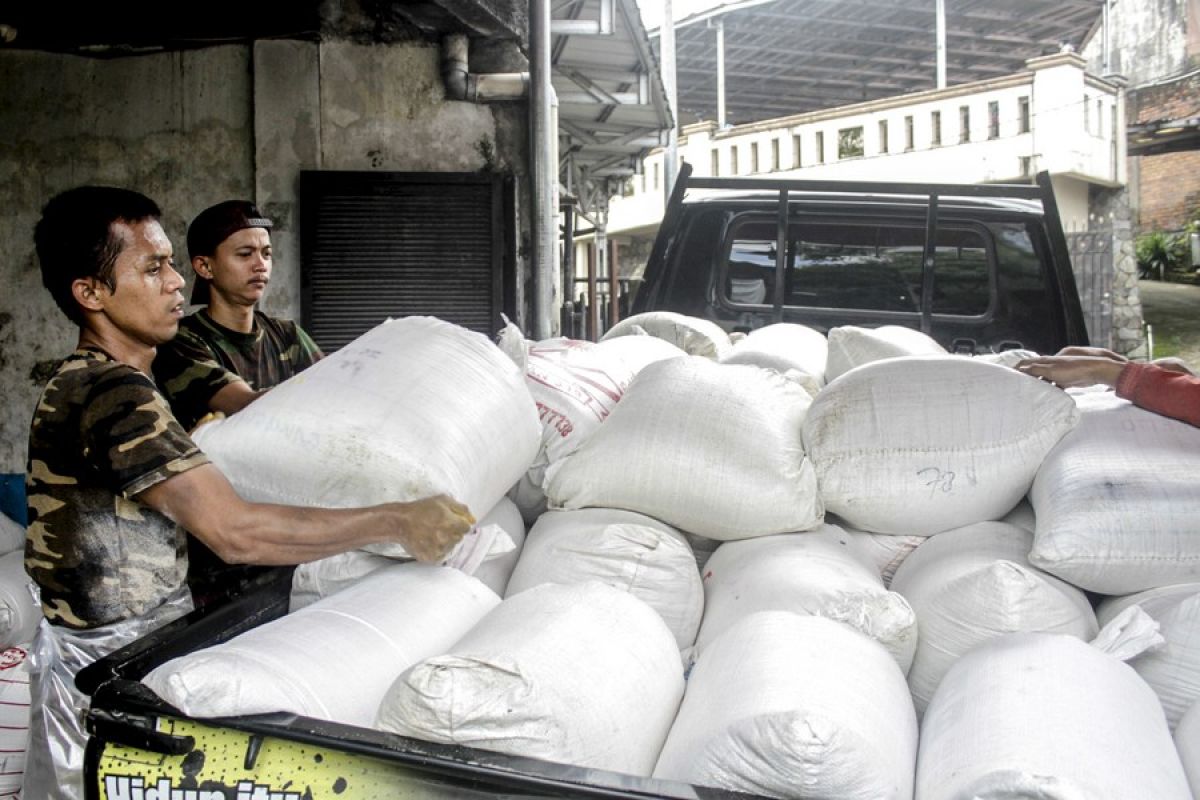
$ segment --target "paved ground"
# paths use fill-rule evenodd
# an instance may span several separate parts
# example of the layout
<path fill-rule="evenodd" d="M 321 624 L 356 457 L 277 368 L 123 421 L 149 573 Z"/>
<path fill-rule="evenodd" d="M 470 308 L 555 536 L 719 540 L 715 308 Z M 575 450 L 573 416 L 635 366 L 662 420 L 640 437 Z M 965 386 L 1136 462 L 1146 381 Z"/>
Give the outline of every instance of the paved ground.
<path fill-rule="evenodd" d="M 1141 280 L 1139 284 L 1139 292 L 1142 302 L 1144 319 L 1149 325 L 1153 341 L 1154 357 L 1173 356 L 1181 358 L 1196 368 L 1200 368 L 1200 286 L 1147 280 Z"/>

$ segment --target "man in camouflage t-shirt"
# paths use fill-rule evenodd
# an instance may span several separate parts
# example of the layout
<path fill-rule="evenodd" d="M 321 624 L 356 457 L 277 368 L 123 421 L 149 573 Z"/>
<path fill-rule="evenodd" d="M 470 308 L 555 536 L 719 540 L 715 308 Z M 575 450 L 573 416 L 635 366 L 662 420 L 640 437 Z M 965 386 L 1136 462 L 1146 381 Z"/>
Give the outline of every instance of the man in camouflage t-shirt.
<path fill-rule="evenodd" d="M 270 233 L 273 223 L 251 203 L 232 199 L 204 209 L 190 224 L 187 237 L 189 256 L 197 276 L 192 297 L 193 303 L 207 303 L 207 307 L 181 320 L 177 337 L 159 348 L 153 365 L 154 377 L 167 398 L 177 419 L 190 430 L 210 411 L 237 411 L 239 403 L 275 386 L 315 363 L 323 355 L 316 344 L 296 322 L 271 317 L 256 309 L 269 282 L 273 263 Z M 224 600 L 266 569 L 247 565 L 228 565 L 194 537 L 188 541 L 190 570 L 189 583 L 198 606 Z"/>
<path fill-rule="evenodd" d="M 302 508 L 244 502 L 178 423 L 148 374 L 157 347 L 173 338 L 182 315 L 184 279 L 174 270 L 171 245 L 160 224 L 158 207 L 142 194 L 108 187 L 79 187 L 56 196 L 47 204 L 34 233 L 43 282 L 62 311 L 79 327 L 78 346 L 46 384 L 31 421 L 27 473 L 29 524 L 25 555 L 26 570 L 39 588 L 44 616 L 32 642 L 30 731 L 23 788 L 24 797 L 82 800 L 86 701 L 73 680 L 81 668 L 188 610 L 192 601 L 184 583 L 187 566 L 184 529 L 230 562 L 283 565 L 306 562 L 380 542 L 398 542 L 419 561 L 441 561 L 475 521 L 466 508 L 446 496 L 353 509 Z"/>

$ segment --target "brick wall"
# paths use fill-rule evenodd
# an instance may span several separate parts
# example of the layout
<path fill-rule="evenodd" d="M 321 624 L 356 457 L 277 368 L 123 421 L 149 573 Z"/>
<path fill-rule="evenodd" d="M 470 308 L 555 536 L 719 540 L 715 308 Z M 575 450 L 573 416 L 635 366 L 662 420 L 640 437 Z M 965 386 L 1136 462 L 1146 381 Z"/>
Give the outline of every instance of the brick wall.
<path fill-rule="evenodd" d="M 1200 151 L 1187 151 L 1138 158 L 1138 191 L 1136 228 L 1141 232 L 1153 230 L 1179 230 L 1200 212 Z M 1193 117 L 1200 113 L 1200 74 L 1166 84 L 1138 88 L 1128 93 L 1128 115 L 1132 123 Z"/>

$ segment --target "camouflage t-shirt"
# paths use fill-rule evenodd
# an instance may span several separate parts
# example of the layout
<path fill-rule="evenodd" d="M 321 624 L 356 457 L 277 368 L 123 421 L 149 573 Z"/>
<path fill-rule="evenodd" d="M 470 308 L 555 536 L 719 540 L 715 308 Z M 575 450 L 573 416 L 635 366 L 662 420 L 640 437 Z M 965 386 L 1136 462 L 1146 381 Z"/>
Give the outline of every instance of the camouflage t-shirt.
<path fill-rule="evenodd" d="M 308 334 L 293 321 L 273 318 L 255 310 L 253 330 L 249 333 L 234 331 L 218 324 L 203 309 L 182 319 L 176 337 L 159 348 L 152 368 L 155 379 L 169 401 L 178 420 L 189 430 L 209 411 L 209 401 L 220 389 L 240 378 L 257 391 L 272 388 L 310 366 L 322 357 L 321 351 Z"/>
<path fill-rule="evenodd" d="M 27 476 L 29 522 L 25 555 L 26 570 L 40 589 L 43 611 L 49 622 L 82 630 L 138 616 L 152 610 L 184 585 L 187 566 L 185 533 L 172 520 L 135 500 L 139 493 L 179 473 L 209 462 L 175 419 L 150 377 L 98 350 L 83 347 L 64 360 L 44 388 L 31 422 Z"/>

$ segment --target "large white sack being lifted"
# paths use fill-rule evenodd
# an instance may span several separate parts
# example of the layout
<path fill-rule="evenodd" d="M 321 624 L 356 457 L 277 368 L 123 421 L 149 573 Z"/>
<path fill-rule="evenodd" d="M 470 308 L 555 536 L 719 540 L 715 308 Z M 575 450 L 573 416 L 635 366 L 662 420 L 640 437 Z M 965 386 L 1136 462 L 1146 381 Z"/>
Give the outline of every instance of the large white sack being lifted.
<path fill-rule="evenodd" d="M 596 581 L 579 584 L 543 584 L 507 598 L 444 654 L 416 664 L 397 679 L 380 705 L 377 728 L 415 738 L 648 777 L 675 715 L 684 689 L 683 672 L 675 640 L 657 613 L 633 595 Z"/>
<path fill-rule="evenodd" d="M 1138 408 L 1109 391 L 1081 390 L 1071 392 L 1082 412 L 1081 423 L 1049 453 L 1032 486 L 1030 499 L 1035 512 L 1035 540 L 1030 556 L 1031 563 L 1084 589 L 1108 595 L 1121 595 L 1200 579 L 1200 429 Z"/>
<path fill-rule="evenodd" d="M 830 620 L 777 611 L 752 614 L 727 630 L 702 652 L 689 677 L 687 691 L 653 774 L 657 777 L 781 798 L 837 798 L 841 800 L 908 800 L 912 795 L 918 728 L 902 673 L 884 649 L 848 626 Z"/>
<path fill-rule="evenodd" d="M 813 398 L 798 384 L 761 367 L 721 364 L 696 356 L 659 361 L 640 371 L 606 422 L 575 453 L 548 467 L 545 489 L 551 509 L 618 508 L 646 514 L 682 530 L 711 539 L 730 540 L 814 528 L 824 516 L 813 471 L 801 443 L 799 430 Z"/>
<path fill-rule="evenodd" d="M 408 317 L 382 323 L 299 374 L 272 389 L 236 415 L 198 428 L 193 437 L 246 500 L 296 505 L 355 508 L 390 501 L 411 501 L 442 492 L 466 504 L 477 517 L 493 508 L 530 465 L 538 449 L 542 427 L 521 371 L 488 337 L 431 317 Z M 405 555 L 399 544 L 368 548 L 389 555 Z"/>
<path fill-rule="evenodd" d="M 294 612 L 323 598 L 354 585 L 373 572 L 406 560 L 362 550 L 353 550 L 298 565 L 293 573 L 289 601 L 289 612 Z M 513 546 L 510 551 L 498 546 L 471 574 L 499 595 L 503 595 L 509 577 L 518 559 L 525 536 L 525 525 L 513 501 L 505 497 L 478 522 L 478 527 L 497 526 Z"/>
<path fill-rule="evenodd" d="M 1131 605 L 1137 605 L 1159 624 L 1159 630 L 1165 641 L 1161 647 L 1149 649 L 1128 662 L 1158 695 L 1170 726 L 1174 729 L 1190 706 L 1200 700 L 1200 582 L 1159 588 L 1123 597 L 1108 598 L 1096 609 L 1100 624 L 1106 624 Z"/>
<path fill-rule="evenodd" d="M 823 617 L 847 624 L 882 645 L 896 661 L 902 672 L 908 671 L 918 639 L 917 621 L 906 599 L 884 588 L 881 578 L 860 554 L 844 531 L 830 524 L 812 531 L 771 536 L 722 544 L 709 559 L 704 570 L 705 607 L 696 646 L 700 653 L 729 628 L 753 613 L 776 610 Z"/>
<path fill-rule="evenodd" d="M 998 519 L 1010 511 L 1026 494 L 1046 454 L 1077 422 L 1080 414 L 1071 398 L 1058 388 L 1008 368 L 968 358 L 910 356 L 879 361 L 856 368 L 826 386 L 812 404 L 803 426 L 803 443 L 816 471 L 820 493 L 826 509 L 866 532 L 929 535 L 974 523 Z"/>
<path fill-rule="evenodd" d="M 939 686 L 921 724 L 915 800 L 959 800 L 963 798 L 1045 798 L 1049 800 L 1190 800 L 1191 793 L 1157 698 L 1135 672 L 1110 652 L 1071 636 L 1047 633 L 1005 634 L 973 649 L 952 667 Z"/>
<path fill-rule="evenodd" d="M 1032 540 L 1032 532 L 1000 521 L 974 524 L 929 538 L 911 553 L 897 570 L 890 587 L 905 597 L 915 613 L 919 638 L 908 680 L 917 712 L 923 713 L 943 676 L 957 659 L 982 642 L 1004 634 L 1031 631 L 1063 633 L 1090 641 L 1098 632 L 1097 619 L 1084 592 L 1030 566 L 1027 557 Z"/>
<path fill-rule="evenodd" d="M 398 675 L 415 662 L 445 651 L 500 602 L 500 598 L 476 579 L 450 568 L 407 562 L 377 570 L 354 585 L 296 611 L 252 629 L 221 644 L 189 653 L 156 667 L 142 679 L 161 698 L 193 717 L 214 717 L 286 711 L 310 717 L 365 727 L 373 724 L 379 703 Z"/>
<path fill-rule="evenodd" d="M 509 580 L 506 597 L 544 583 L 580 583 L 595 580 L 626 591 L 641 599 L 661 615 L 682 650 L 694 644 L 704 606 L 704 591 L 692 549 L 684 535 L 658 520 L 630 511 L 597 508 L 544 513 L 530 531 L 521 557 Z"/>

